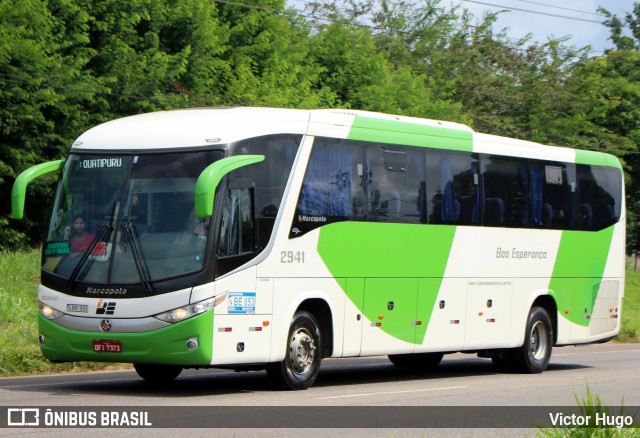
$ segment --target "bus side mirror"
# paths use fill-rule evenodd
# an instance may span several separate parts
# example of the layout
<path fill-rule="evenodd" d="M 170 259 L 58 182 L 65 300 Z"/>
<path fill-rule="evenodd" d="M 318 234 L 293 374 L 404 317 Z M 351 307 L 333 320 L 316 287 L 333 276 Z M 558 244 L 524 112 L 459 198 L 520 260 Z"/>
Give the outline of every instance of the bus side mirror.
<path fill-rule="evenodd" d="M 232 171 L 242 167 L 260 162 L 265 159 L 265 155 L 239 155 L 222 159 L 211 164 L 201 173 L 196 182 L 194 193 L 195 212 L 197 219 L 204 219 L 212 216 L 216 188 L 224 176 Z"/>
<path fill-rule="evenodd" d="M 57 160 L 36 165 L 24 171 L 18 176 L 13 185 L 11 198 L 12 206 L 12 217 L 16 219 L 22 219 L 24 214 L 24 209 L 26 194 L 26 190 L 29 183 L 33 180 L 45 174 L 61 169 L 64 164 L 64 160 Z"/>

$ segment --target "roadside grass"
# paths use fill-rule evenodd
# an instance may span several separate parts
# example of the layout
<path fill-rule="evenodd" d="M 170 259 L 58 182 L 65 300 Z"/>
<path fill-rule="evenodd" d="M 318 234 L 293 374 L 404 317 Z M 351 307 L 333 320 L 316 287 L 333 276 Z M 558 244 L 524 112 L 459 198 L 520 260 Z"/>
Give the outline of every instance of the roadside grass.
<path fill-rule="evenodd" d="M 40 272 L 40 250 L 23 252 L 0 253 L 0 377 L 63 372 L 74 372 L 122 368 L 126 365 L 92 362 L 84 362 L 53 364 L 42 357 L 38 343 L 37 316 L 37 290 Z M 636 343 L 640 341 L 640 272 L 627 270 L 625 293 L 622 308 L 622 327 L 616 342 Z"/>
<path fill-rule="evenodd" d="M 0 377 L 67 372 L 88 371 L 114 368 L 113 364 L 82 362 L 54 364 L 43 358 L 38 344 L 37 313 L 37 288 L 39 283 L 40 269 L 40 250 L 26 252 L 0 253 Z"/>
<path fill-rule="evenodd" d="M 37 309 L 36 299 L 39 274 L 39 251 L 8 253 L 0 254 L 0 376 L 4 376 L 20 374 L 24 371 L 35 372 L 40 372 L 44 371 L 38 345 L 34 341 L 37 337 L 37 330 L 35 316 Z"/>
<path fill-rule="evenodd" d="M 620 417 L 628 417 L 633 418 L 635 411 L 625 411 L 623 399 L 619 411 L 610 408 L 603 403 L 599 396 L 591 392 L 588 384 L 586 387 L 586 394 L 583 398 L 575 397 L 578 408 L 577 415 L 583 418 L 590 418 L 589 425 L 573 427 L 564 427 L 540 428 L 537 435 L 539 437 L 554 438 L 587 438 L 640 437 L 640 432 L 636 423 L 624 425 L 624 423 L 618 423 L 613 418 Z M 606 417 L 608 426 L 595 427 L 596 418 L 599 413 L 601 418 Z"/>
<path fill-rule="evenodd" d="M 628 268 L 626 272 L 625 291 L 625 295 L 623 299 L 621 315 L 622 319 L 621 331 L 615 341 L 629 343 L 636 343 L 640 342 L 640 271 L 635 271 Z"/>

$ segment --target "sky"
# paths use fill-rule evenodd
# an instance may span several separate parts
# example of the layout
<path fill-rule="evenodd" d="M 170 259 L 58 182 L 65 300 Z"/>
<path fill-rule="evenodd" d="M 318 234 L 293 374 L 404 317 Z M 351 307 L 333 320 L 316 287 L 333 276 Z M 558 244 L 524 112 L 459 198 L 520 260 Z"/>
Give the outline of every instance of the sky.
<path fill-rule="evenodd" d="M 515 8 L 509 12 L 503 12 L 494 27 L 496 31 L 508 27 L 508 37 L 517 39 L 529 33 L 533 34 L 532 40 L 543 43 L 549 40 L 549 36 L 556 38 L 568 36 L 571 38 L 564 44 L 580 48 L 590 45 L 595 56 L 603 53 L 605 49 L 613 48 L 612 42 L 608 40 L 610 34 L 608 28 L 600 24 L 579 20 L 596 21 L 602 21 L 606 18 L 597 14 L 597 10 L 600 6 L 621 18 L 628 12 L 632 12 L 634 0 L 493 0 L 449 0 L 451 4 L 460 5 L 479 17 L 486 11 L 499 11 L 504 9 Z M 540 12 L 546 15 L 516 10 L 515 9 Z M 557 15 L 575 18 L 574 19 L 555 17 L 550 15 Z"/>

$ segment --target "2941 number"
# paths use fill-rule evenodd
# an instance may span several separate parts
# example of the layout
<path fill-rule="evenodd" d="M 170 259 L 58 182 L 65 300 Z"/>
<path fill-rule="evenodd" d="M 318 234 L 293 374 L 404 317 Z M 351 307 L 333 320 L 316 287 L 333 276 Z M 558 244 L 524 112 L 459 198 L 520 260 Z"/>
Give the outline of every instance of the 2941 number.
<path fill-rule="evenodd" d="M 305 263 L 305 251 L 281 251 L 281 263 L 289 264 L 296 263 Z"/>

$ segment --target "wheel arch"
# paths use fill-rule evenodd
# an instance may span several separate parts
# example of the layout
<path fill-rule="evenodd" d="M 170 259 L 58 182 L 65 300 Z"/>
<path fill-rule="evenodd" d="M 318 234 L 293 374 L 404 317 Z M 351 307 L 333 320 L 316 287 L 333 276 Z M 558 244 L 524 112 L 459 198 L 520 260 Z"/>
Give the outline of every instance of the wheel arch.
<path fill-rule="evenodd" d="M 545 309 L 549 316 L 551 320 L 552 327 L 553 333 L 553 341 L 555 346 L 558 338 L 558 318 L 557 305 L 555 300 L 553 296 L 548 294 L 537 296 L 533 302 L 530 308 L 536 307 L 540 307 Z"/>
<path fill-rule="evenodd" d="M 322 354 L 322 358 L 329 357 L 333 354 L 334 343 L 333 324 L 332 312 L 328 302 L 321 298 L 308 298 L 300 303 L 295 312 L 305 311 L 313 315 L 318 323 L 321 334 L 323 350 Z"/>

